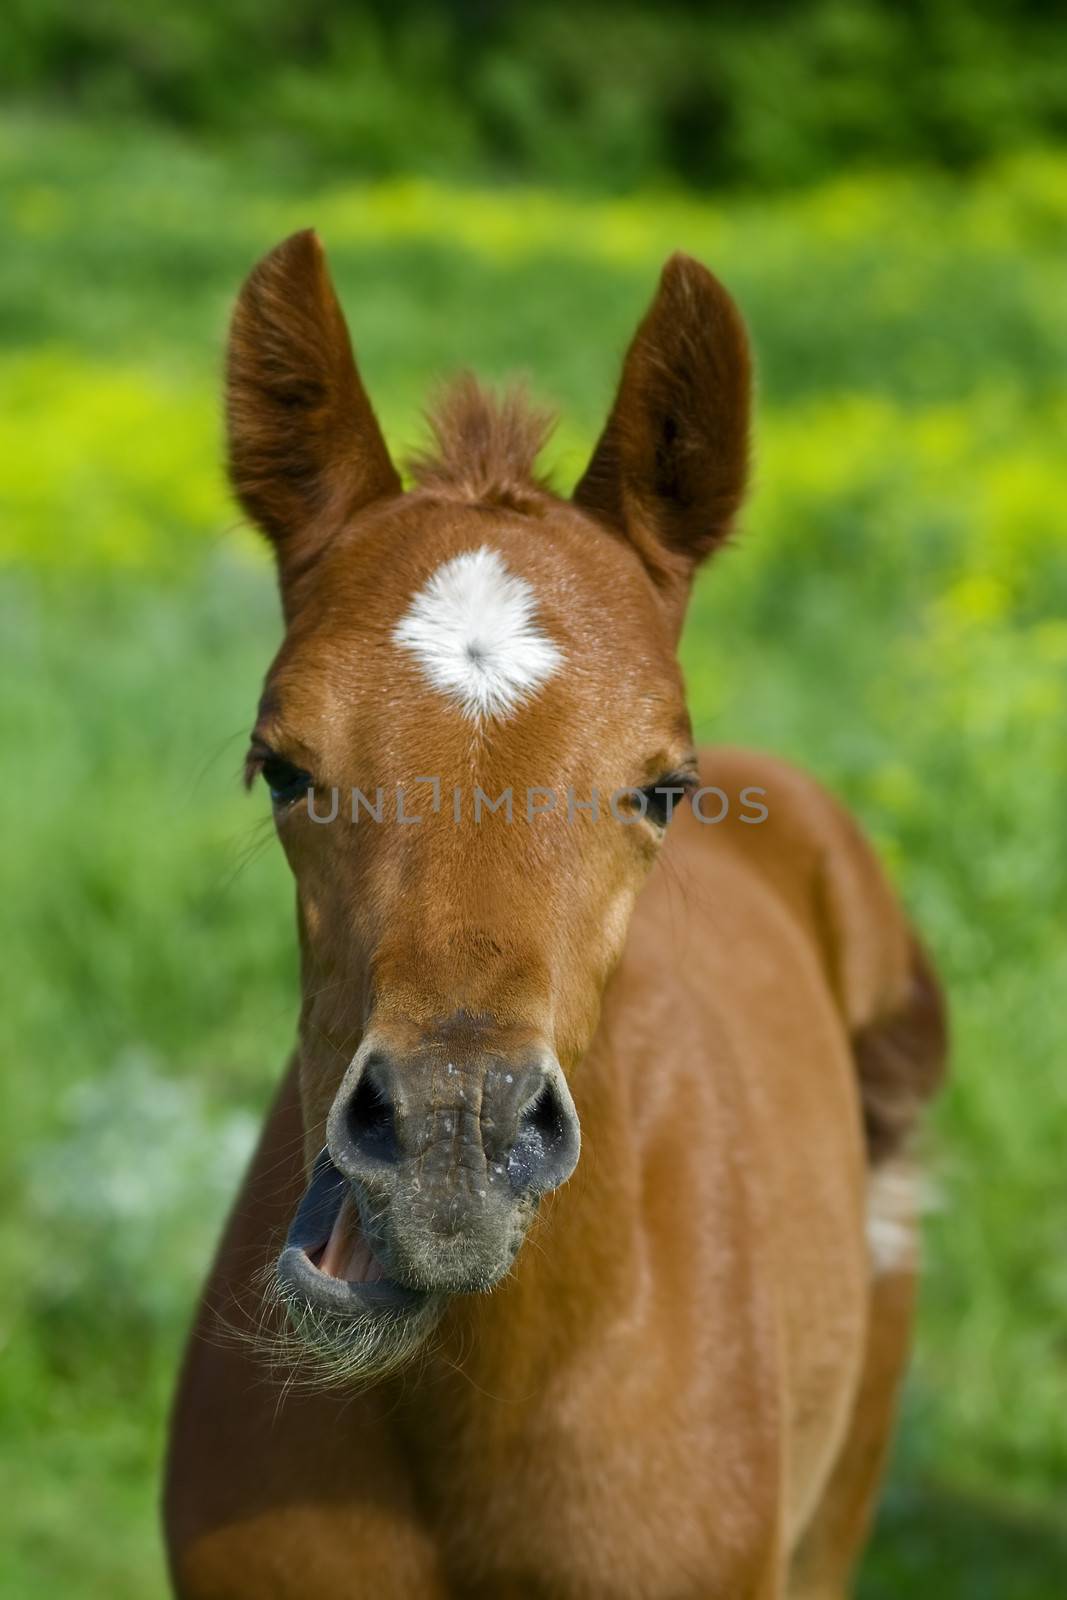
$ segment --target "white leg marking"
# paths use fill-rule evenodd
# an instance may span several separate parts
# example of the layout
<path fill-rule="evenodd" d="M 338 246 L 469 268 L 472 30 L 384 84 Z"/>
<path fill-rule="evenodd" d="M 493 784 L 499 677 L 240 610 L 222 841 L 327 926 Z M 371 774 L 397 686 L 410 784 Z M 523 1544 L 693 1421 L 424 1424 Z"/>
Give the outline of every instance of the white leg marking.
<path fill-rule="evenodd" d="M 472 720 L 488 717 L 506 718 L 558 670 L 564 658 L 559 648 L 535 625 L 536 596 L 529 582 L 509 572 L 499 554 L 486 545 L 453 558 L 436 570 L 393 631 L 393 642 L 414 655 L 428 680 Z"/>

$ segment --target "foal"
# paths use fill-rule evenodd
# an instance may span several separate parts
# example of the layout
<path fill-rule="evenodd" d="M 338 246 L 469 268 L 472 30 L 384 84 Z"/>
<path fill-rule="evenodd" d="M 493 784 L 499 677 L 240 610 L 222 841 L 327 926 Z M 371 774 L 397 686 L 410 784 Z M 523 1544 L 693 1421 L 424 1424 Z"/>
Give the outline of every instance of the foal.
<path fill-rule="evenodd" d="M 750 366 L 742 320 L 721 285 L 693 259 L 673 257 L 627 355 L 615 403 L 586 473 L 567 502 L 534 475 L 546 423 L 514 396 L 494 404 L 468 379 L 453 388 L 434 418 L 437 445 L 404 491 L 364 391 L 318 240 L 302 232 L 261 261 L 241 290 L 227 368 L 230 469 L 239 500 L 275 546 L 286 624 L 253 730 L 247 775 L 267 781 L 279 836 L 296 878 L 303 992 L 299 1036 L 207 1285 L 176 1402 L 165 1500 L 173 1584 L 185 1600 L 443 1599 L 690 1600 L 845 1596 L 872 1512 L 909 1338 L 916 1228 L 904 1146 L 943 1069 L 944 1032 L 937 986 L 879 867 L 849 818 L 807 777 L 770 759 L 726 749 L 695 752 L 674 650 L 694 569 L 725 539 L 744 493 Z M 217 1334 L 243 1312 L 288 1341 L 293 1380 L 279 1398 L 254 1350 Z"/>

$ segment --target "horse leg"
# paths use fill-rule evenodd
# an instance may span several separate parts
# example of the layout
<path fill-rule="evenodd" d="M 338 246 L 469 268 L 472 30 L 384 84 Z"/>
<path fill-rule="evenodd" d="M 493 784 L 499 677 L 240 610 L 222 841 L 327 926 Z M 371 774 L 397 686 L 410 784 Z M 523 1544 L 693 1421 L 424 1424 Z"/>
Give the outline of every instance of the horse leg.
<path fill-rule="evenodd" d="M 915 1286 L 914 1267 L 877 1274 L 872 1283 L 865 1362 L 848 1431 L 820 1501 L 794 1553 L 787 1592 L 789 1600 L 848 1600 L 853 1575 L 869 1532 L 891 1440 L 896 1401 L 908 1357 Z"/>

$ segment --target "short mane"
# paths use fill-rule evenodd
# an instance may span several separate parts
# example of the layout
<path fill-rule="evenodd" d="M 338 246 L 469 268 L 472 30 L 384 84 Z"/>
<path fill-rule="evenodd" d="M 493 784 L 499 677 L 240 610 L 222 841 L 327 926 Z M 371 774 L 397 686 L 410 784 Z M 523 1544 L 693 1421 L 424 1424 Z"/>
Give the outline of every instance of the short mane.
<path fill-rule="evenodd" d="M 525 511 L 532 510 L 548 486 L 544 478 L 535 475 L 535 463 L 555 424 L 555 415 L 532 404 L 522 386 L 511 387 L 498 394 L 485 390 L 470 373 L 463 373 L 446 387 L 426 414 L 435 444 L 411 456 L 407 464 L 417 485 L 470 500 Z"/>

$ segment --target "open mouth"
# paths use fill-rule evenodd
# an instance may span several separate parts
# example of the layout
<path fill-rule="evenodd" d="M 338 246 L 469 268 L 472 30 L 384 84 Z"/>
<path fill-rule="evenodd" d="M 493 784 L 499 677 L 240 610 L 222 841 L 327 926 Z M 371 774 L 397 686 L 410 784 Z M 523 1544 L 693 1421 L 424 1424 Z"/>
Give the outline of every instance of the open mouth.
<path fill-rule="evenodd" d="M 343 1317 L 364 1318 L 369 1315 L 413 1311 L 425 1305 L 428 1295 L 390 1279 L 367 1241 L 349 1183 L 335 1166 L 324 1148 L 314 1164 L 311 1180 L 294 1217 L 277 1266 L 279 1284 L 288 1299 L 305 1302 Z"/>

